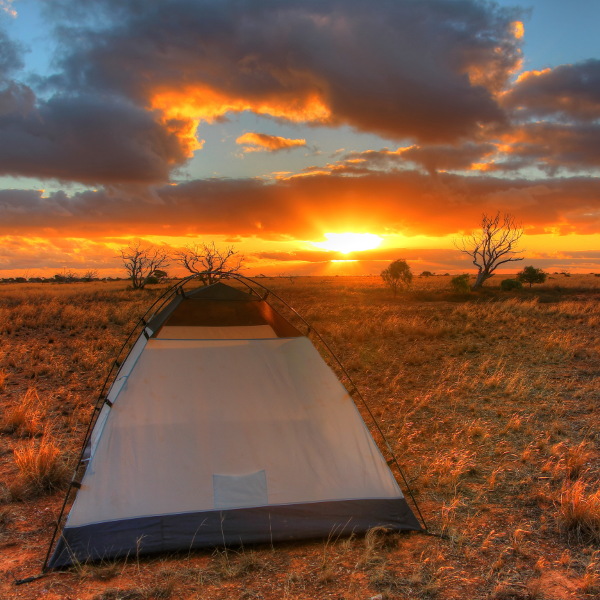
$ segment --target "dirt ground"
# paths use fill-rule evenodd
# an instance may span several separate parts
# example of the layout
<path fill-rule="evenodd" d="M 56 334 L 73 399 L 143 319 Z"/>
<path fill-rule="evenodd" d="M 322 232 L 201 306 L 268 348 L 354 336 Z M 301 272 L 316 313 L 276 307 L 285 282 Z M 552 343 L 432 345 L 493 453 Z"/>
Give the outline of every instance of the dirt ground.
<path fill-rule="evenodd" d="M 491 285 L 480 294 L 452 294 L 447 277 L 417 278 L 412 289 L 393 296 L 378 278 L 282 278 L 261 280 L 309 320 L 337 354 L 370 407 L 404 471 L 432 535 L 371 532 L 366 536 L 244 548 L 218 549 L 172 555 L 132 556 L 126 560 L 85 565 L 17 586 L 14 581 L 40 574 L 68 479 L 92 409 L 112 358 L 135 322 L 161 291 L 154 289 L 135 292 L 118 283 L 2 285 L 0 293 L 0 598 L 108 600 L 184 598 L 385 600 L 393 598 L 580 600 L 600 597 L 600 484 L 598 408 L 600 397 L 600 277 L 557 275 L 541 285 L 508 294 Z M 53 479 L 32 480 L 24 458 L 42 454 L 53 464 Z M 379 443 L 368 413 L 359 407 Z"/>

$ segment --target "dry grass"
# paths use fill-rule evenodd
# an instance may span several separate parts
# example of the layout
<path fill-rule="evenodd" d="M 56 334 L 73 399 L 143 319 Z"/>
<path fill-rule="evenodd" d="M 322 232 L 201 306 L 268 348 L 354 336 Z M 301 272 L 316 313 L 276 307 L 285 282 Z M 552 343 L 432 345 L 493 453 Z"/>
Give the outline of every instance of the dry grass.
<path fill-rule="evenodd" d="M 600 597 L 600 550 L 593 553 L 589 562 L 586 567 L 581 588 L 582 592 L 591 596 Z"/>
<path fill-rule="evenodd" d="M 600 544 L 600 489 L 590 490 L 583 480 L 578 480 L 572 483 L 566 481 L 560 493 L 557 516 L 560 529 L 569 537 L 573 537 L 579 542 Z"/>
<path fill-rule="evenodd" d="M 13 496 L 21 498 L 51 492 L 63 488 L 68 476 L 68 468 L 60 448 L 47 433 L 38 440 L 29 442 L 24 446 L 14 449 L 14 461 L 20 475 L 13 486 Z"/>
<path fill-rule="evenodd" d="M 43 422 L 44 412 L 42 404 L 35 388 L 29 388 L 22 397 L 14 405 L 7 407 L 3 415 L 0 419 L 0 432 L 7 434 L 14 434 L 24 437 L 32 437 L 41 435 L 44 428 Z"/>
<path fill-rule="evenodd" d="M 285 298 L 320 331 L 343 362 L 372 409 L 395 452 L 432 531 L 444 534 L 443 538 L 370 532 L 366 537 L 244 549 L 136 559 L 100 565 L 86 565 L 76 572 L 19 588 L 20 597 L 30 600 L 48 594 L 48 598 L 229 598 L 296 599 L 435 598 L 442 600 L 505 598 L 573 599 L 594 598 L 600 593 L 600 560 L 597 552 L 600 528 L 600 435 L 596 424 L 600 397 L 599 373 L 600 277 L 553 275 L 545 285 L 506 294 L 491 286 L 477 294 L 452 294 L 448 277 L 417 278 L 412 290 L 393 298 L 377 278 L 281 278 L 262 281 Z M 110 361 L 128 331 L 158 293 L 154 290 L 135 293 L 119 284 L 97 283 L 66 285 L 9 285 L 0 287 L 0 386 L 2 390 L 0 454 L 0 479 L 13 494 L 3 488 L 0 544 L 13 543 L 3 554 L 18 554 L 23 577 L 42 559 L 61 497 L 65 457 L 74 456 Z M 8 583 L 0 585 L 1 597 L 18 597 Z M 564 589 L 546 582 L 566 581 Z"/>

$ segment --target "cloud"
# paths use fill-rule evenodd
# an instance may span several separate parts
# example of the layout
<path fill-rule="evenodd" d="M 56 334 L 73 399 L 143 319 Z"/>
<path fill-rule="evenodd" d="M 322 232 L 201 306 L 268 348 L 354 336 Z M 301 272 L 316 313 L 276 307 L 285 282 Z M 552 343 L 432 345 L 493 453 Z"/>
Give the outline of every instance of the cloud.
<path fill-rule="evenodd" d="M 482 123 L 503 123 L 504 116 L 495 96 L 520 63 L 520 50 L 514 22 L 519 13 L 471 0 L 450 3 L 445 0 L 384 0 L 376 8 L 361 0 L 307 0 L 299 4 L 273 0 L 174 0 L 168 3 L 109 2 L 91 3 L 97 10 L 104 9 L 103 18 L 93 21 L 103 25 L 92 27 L 90 18 L 63 24 L 62 75 L 55 81 L 64 86 L 100 90 L 123 95 L 140 105 L 161 111 L 166 118 L 212 120 L 230 111 L 247 110 L 291 121 L 350 125 L 358 130 L 375 132 L 389 137 L 425 140 L 451 140 L 475 133 Z M 70 18 L 83 14 L 75 9 Z M 77 35 L 68 35 L 70 26 Z"/>
<path fill-rule="evenodd" d="M 195 137 L 195 125 L 185 120 L 168 119 L 134 102 L 122 95 L 106 93 L 102 90 L 83 90 L 75 86 L 64 88 L 54 85 L 54 94 L 48 86 L 41 85 L 43 93 L 39 98 L 33 88 L 17 80 L 14 75 L 24 66 L 22 58 L 23 48 L 0 29 L 0 171 L 0 175 L 25 176 L 80 182 L 91 184 L 134 182 L 149 183 L 168 180 L 171 170 L 187 161 L 199 145 Z M 191 125 L 194 130 L 190 136 Z"/>
<path fill-rule="evenodd" d="M 376 11 L 364 0 L 306 0 L 300 4 L 277 0 L 173 0 L 166 2 L 91 0 L 83 6 L 76 0 L 57 0 L 44 8 L 48 23 L 53 23 L 57 51 L 52 76 L 36 75 L 34 88 L 14 77 L 23 66 L 21 46 L 0 31 L 0 174 L 56 179 L 97 185 L 127 182 L 163 183 L 202 146 L 196 136 L 197 124 L 225 118 L 226 113 L 248 111 L 285 121 L 331 126 L 348 125 L 357 130 L 377 133 L 392 138 L 450 142 L 479 132 L 482 124 L 505 124 L 504 109 L 498 105 L 498 94 L 520 63 L 519 39 L 513 23 L 518 13 L 473 0 L 381 0 Z M 300 145 L 300 141 L 255 134 L 254 145 L 246 148 L 275 150 Z"/>
<path fill-rule="evenodd" d="M 496 146 L 489 142 L 463 142 L 465 143 L 452 145 L 434 144 L 423 146 L 416 145 L 400 148 L 394 151 L 386 149 L 377 151 L 373 150 L 349 153 L 344 156 L 340 164 L 347 166 L 360 166 L 366 169 L 387 169 L 394 166 L 406 165 L 408 163 L 421 166 L 430 174 L 434 174 L 440 171 L 456 170 L 460 171 L 465 170 L 477 169 L 482 161 L 486 160 L 496 152 Z"/>
<path fill-rule="evenodd" d="M 531 71 L 521 74 L 516 83 L 503 97 L 502 105 L 515 111 L 517 116 L 521 118 L 542 117 L 554 117 L 564 121 L 590 122 L 600 118 L 600 59 L 591 59 L 575 64 L 564 65 L 539 71 Z"/>
<path fill-rule="evenodd" d="M 581 172 L 586 170 L 595 171 L 600 167 L 600 125 L 593 123 L 581 123 L 567 124 L 541 121 L 522 125 L 508 135 L 504 148 L 506 162 L 499 162 L 494 167 L 500 170 L 520 169 L 534 165 L 551 176 L 563 171 Z"/>
<path fill-rule="evenodd" d="M 0 241 L 0 269 L 30 271 L 29 275 L 33 276 L 38 272 L 43 272 L 48 276 L 61 272 L 63 268 L 85 271 L 92 269 L 98 269 L 120 267 L 119 262 L 114 259 L 115 251 L 104 241 L 94 241 L 78 239 L 66 239 L 58 238 L 50 239 L 34 237 L 30 238 L 18 236 L 1 236 Z"/>
<path fill-rule="evenodd" d="M 17 17 L 17 12 L 13 7 L 13 1 L 15 0 L 0 0 L 0 11 L 4 12 L 10 16 L 14 18 L 15 17 Z"/>
<path fill-rule="evenodd" d="M 249 132 L 240 136 L 236 139 L 236 143 L 245 146 L 243 152 L 253 152 L 262 151 L 277 152 L 283 150 L 288 150 L 297 147 L 306 147 L 306 139 L 291 139 L 278 136 L 253 132 Z"/>
<path fill-rule="evenodd" d="M 0 83 L 11 73 L 22 68 L 23 64 L 22 56 L 23 48 L 16 42 L 10 38 L 4 30 L 0 29 Z"/>
<path fill-rule="evenodd" d="M 591 233 L 600 231 L 600 200 L 597 193 L 597 180 L 592 177 L 579 177 L 533 180 L 522 178 L 499 178 L 482 175 L 467 177 L 442 173 L 434 178 L 416 171 L 398 171 L 387 173 L 370 173 L 362 176 L 314 175 L 282 181 L 268 182 L 252 179 L 226 180 L 199 180 L 181 184 L 153 188 L 151 195 L 133 197 L 130 190 L 115 189 L 67 194 L 60 192 L 45 197 L 41 191 L 0 190 L 0 234 L 45 235 L 65 235 L 69 237 L 85 237 L 135 235 L 202 235 L 206 236 L 225 235 L 253 236 L 262 239 L 317 239 L 325 232 L 346 231 L 379 233 L 396 231 L 409 235 L 448 235 L 477 226 L 483 212 L 507 211 L 513 214 L 533 232 L 553 231 Z"/>
<path fill-rule="evenodd" d="M 299 261 L 316 263 L 339 260 L 346 261 L 355 260 L 388 263 L 399 258 L 420 262 L 425 261 L 429 263 L 441 260 L 441 257 L 452 257 L 452 260 L 462 262 L 462 258 L 458 250 L 438 249 L 413 249 L 396 247 L 355 252 L 344 254 L 332 251 L 314 250 L 301 250 L 290 252 L 259 252 L 252 254 L 255 259 L 287 263 Z"/>
<path fill-rule="evenodd" d="M 31 89 L 13 82 L 0 93 L 0 174 L 48 178 L 92 184 L 103 183 L 167 181 L 172 168 L 185 162 L 191 153 L 179 131 L 185 128 L 185 123 L 171 122 L 168 127 L 157 121 L 156 115 L 121 99 L 93 95 L 55 96 L 46 101 L 37 102 Z"/>

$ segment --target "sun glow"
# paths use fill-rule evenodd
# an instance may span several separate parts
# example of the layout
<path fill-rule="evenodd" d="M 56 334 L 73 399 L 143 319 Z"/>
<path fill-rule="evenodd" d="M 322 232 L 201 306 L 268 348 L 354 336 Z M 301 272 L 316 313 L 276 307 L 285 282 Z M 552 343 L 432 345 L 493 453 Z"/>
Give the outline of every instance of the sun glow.
<path fill-rule="evenodd" d="M 377 248 L 383 242 L 383 238 L 374 234 L 368 233 L 353 233 L 348 232 L 344 233 L 325 233 L 326 242 L 312 242 L 314 246 L 322 249 L 336 251 L 345 254 L 357 251 L 371 250 Z"/>

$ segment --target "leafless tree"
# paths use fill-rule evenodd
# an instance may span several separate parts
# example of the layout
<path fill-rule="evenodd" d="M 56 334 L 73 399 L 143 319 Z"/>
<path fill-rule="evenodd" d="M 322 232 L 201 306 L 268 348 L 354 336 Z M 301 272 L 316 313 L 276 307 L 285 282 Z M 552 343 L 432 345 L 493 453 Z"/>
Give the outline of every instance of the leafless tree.
<path fill-rule="evenodd" d="M 486 280 L 490 278 L 499 266 L 508 262 L 523 260 L 523 257 L 515 256 L 519 252 L 517 245 L 524 231 L 522 226 L 516 222 L 513 216 L 497 212 L 495 216 L 490 216 L 483 214 L 480 230 L 474 232 L 470 235 L 455 243 L 458 249 L 472 258 L 472 262 L 478 269 L 476 280 L 472 287 L 473 290 L 479 289 Z"/>
<path fill-rule="evenodd" d="M 135 289 L 142 289 L 146 285 L 148 278 L 152 276 L 155 271 L 167 266 L 169 258 L 167 253 L 164 249 L 155 247 L 143 247 L 140 241 L 136 241 L 126 247 L 121 248 L 120 252 L 124 267 L 132 281 L 132 287 Z"/>
<path fill-rule="evenodd" d="M 235 250 L 232 245 L 223 249 L 219 249 L 214 242 L 204 243 L 187 246 L 183 249 L 175 253 L 175 259 L 191 273 L 198 274 L 200 279 L 204 285 L 211 285 L 220 279 L 225 278 L 229 275 L 240 272 L 243 267 L 243 261 L 244 257 Z"/>
<path fill-rule="evenodd" d="M 91 269 L 87 271 L 82 275 L 81 279 L 86 282 L 90 282 L 94 280 L 98 279 L 98 272 L 99 271 Z"/>

